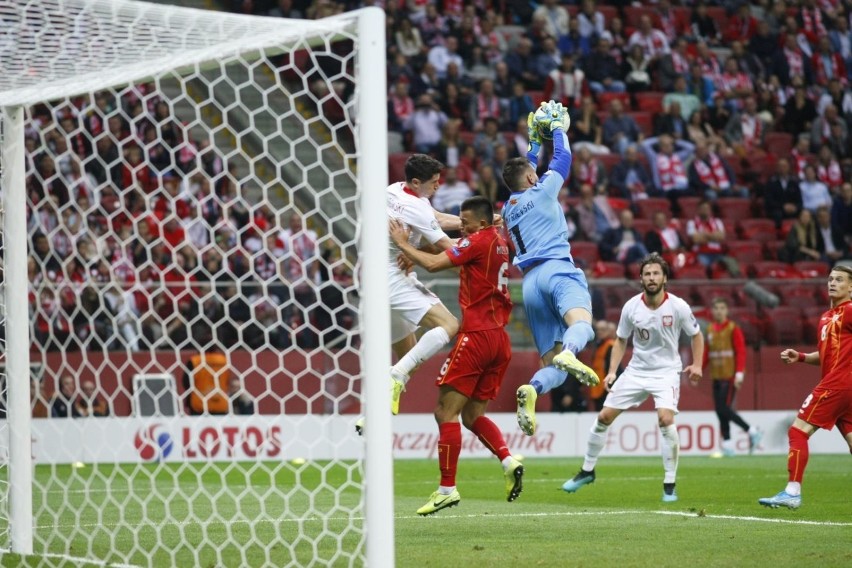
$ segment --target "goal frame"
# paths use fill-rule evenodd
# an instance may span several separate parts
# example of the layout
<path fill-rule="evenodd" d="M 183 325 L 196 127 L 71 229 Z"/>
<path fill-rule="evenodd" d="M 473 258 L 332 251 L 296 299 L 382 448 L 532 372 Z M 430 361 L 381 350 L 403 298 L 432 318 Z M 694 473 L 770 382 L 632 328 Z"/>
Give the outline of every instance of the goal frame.
<path fill-rule="evenodd" d="M 354 127 L 358 143 L 357 179 L 360 186 L 360 206 L 359 241 L 363 251 L 361 273 L 355 277 L 360 280 L 361 389 L 362 405 L 370 425 L 366 430 L 363 503 L 367 565 L 372 566 L 394 566 L 393 472 L 390 403 L 387 374 L 390 363 L 390 332 L 387 272 L 389 256 L 387 244 L 387 218 L 384 193 L 388 184 L 387 163 L 387 122 L 385 66 L 374 63 L 386 60 L 385 15 L 380 8 L 368 7 L 348 13 L 347 18 L 357 18 L 357 33 L 359 38 Z M 3 236 L 5 245 L 6 363 L 8 398 L 9 464 L 9 526 L 11 552 L 25 555 L 33 553 L 33 463 L 31 454 L 30 349 L 27 269 L 27 245 L 24 132 L 25 106 L 44 100 L 71 97 L 86 91 L 146 80 L 151 76 L 150 66 L 145 72 L 129 70 L 119 80 L 114 77 L 94 86 L 79 80 L 61 81 L 42 92 L 42 99 L 33 99 L 38 86 L 21 89 L 18 96 L 8 92 L 2 97 L 3 127 L 2 140 Z M 269 48 L 274 38 L 267 35 L 265 45 L 261 37 L 251 48 Z M 200 61 L 214 61 L 216 53 L 201 54 Z M 186 65 L 177 64 L 167 69 L 179 70 Z M 281 21 L 282 26 L 293 26 L 292 21 Z"/>

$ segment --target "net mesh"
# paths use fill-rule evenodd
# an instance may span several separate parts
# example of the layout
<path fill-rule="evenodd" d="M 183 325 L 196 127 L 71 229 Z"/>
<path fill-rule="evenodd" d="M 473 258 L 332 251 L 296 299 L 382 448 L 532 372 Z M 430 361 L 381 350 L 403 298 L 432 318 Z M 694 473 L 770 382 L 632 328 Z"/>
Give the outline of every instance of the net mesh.
<path fill-rule="evenodd" d="M 358 153 L 352 116 L 359 40 L 353 16 L 310 24 L 222 15 L 130 2 L 53 0 L 4 2 L 0 10 L 0 104 L 26 106 L 26 180 L 31 360 L 40 368 L 33 381 L 34 552 L 142 565 L 295 565 L 363 563 L 362 448 L 351 427 L 360 406 L 358 321 L 358 188 L 354 166 Z M 8 516 L 0 521 L 0 544 L 8 548 Z M 1 511 L 5 514 L 8 486 L 2 484 Z"/>

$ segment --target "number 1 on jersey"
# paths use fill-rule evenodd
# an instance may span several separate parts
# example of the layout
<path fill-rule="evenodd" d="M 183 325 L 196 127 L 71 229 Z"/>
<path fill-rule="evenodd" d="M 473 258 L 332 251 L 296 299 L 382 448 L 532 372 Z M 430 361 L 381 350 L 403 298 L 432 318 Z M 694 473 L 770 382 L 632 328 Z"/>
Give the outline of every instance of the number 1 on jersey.
<path fill-rule="evenodd" d="M 520 233 L 519 225 L 516 225 L 510 229 L 511 234 L 517 250 L 518 250 L 519 254 L 526 254 L 526 248 Z"/>

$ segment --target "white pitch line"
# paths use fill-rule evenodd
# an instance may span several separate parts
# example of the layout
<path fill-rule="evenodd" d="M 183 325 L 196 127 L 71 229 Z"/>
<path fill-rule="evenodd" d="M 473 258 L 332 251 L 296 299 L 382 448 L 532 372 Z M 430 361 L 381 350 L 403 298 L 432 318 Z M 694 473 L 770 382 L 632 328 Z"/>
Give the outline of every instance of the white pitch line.
<path fill-rule="evenodd" d="M 820 521 L 769 518 L 763 517 L 726 515 L 705 515 L 701 518 L 755 522 L 802 525 L 848 527 L 852 526 L 852 522 Z M 695 514 L 681 513 L 673 511 L 652 511 L 653 514 L 676 516 L 695 516 Z"/>
<path fill-rule="evenodd" d="M 59 559 L 79 565 L 80 564 L 92 564 L 98 566 L 126 568 L 135 568 L 139 565 L 114 563 L 101 560 L 81 557 L 77 557 L 58 553 L 34 553 L 33 556 L 47 558 Z M 12 553 L 11 549 L 0 549 L 0 552 L 7 553 Z"/>

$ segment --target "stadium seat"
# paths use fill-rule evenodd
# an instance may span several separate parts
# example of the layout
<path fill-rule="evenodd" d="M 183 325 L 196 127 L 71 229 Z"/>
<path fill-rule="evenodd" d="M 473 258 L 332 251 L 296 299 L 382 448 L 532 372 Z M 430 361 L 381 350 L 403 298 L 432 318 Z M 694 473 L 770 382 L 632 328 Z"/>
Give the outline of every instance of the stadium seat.
<path fill-rule="evenodd" d="M 637 213 L 637 217 L 650 220 L 657 211 L 663 211 L 670 215 L 671 215 L 670 203 L 668 199 L 664 198 L 654 198 L 650 197 L 645 199 L 640 199 L 635 202 Z"/>
<path fill-rule="evenodd" d="M 740 226 L 742 239 L 754 241 L 757 243 L 763 243 L 776 240 L 777 236 L 776 227 L 774 221 L 767 219 L 761 219 L 753 218 L 740 221 Z"/>
<path fill-rule="evenodd" d="M 785 240 L 775 240 L 764 243 L 765 253 L 767 260 L 780 260 L 779 255 L 780 251 L 785 248 L 786 244 Z"/>
<path fill-rule="evenodd" d="M 818 339 L 819 320 L 821 316 L 827 309 L 825 305 L 819 305 L 809 306 L 802 309 L 803 341 L 810 344 L 816 344 Z"/>
<path fill-rule="evenodd" d="M 625 278 L 625 268 L 622 263 L 616 262 L 599 261 L 594 264 L 593 272 L 594 278 L 616 278 L 621 279 Z"/>
<path fill-rule="evenodd" d="M 725 241 L 738 240 L 738 221 L 731 219 L 722 219 L 723 224 L 725 229 Z"/>
<path fill-rule="evenodd" d="M 596 7 L 599 12 L 601 12 L 604 17 L 605 24 L 608 30 L 609 29 L 609 25 L 612 19 L 618 16 L 618 7 L 611 5 L 597 5 Z"/>
<path fill-rule="evenodd" d="M 727 9 L 723 6 L 707 6 L 707 15 L 714 20 L 718 30 L 724 32 L 727 26 L 728 15 L 727 14 Z"/>
<path fill-rule="evenodd" d="M 655 8 L 651 6 L 641 6 L 629 5 L 624 7 L 623 11 L 624 15 L 624 25 L 638 29 L 642 15 L 647 15 L 651 17 L 654 27 L 659 28 L 659 19 Z"/>
<path fill-rule="evenodd" d="M 644 137 L 649 137 L 653 136 L 653 114 L 649 112 L 640 111 L 642 112 L 635 112 L 625 113 L 633 117 Z"/>
<path fill-rule="evenodd" d="M 674 278 L 679 279 L 694 279 L 707 280 L 707 268 L 700 264 L 693 264 L 674 269 Z"/>
<path fill-rule="evenodd" d="M 657 91 L 648 91 L 646 92 L 638 92 L 634 94 L 637 111 L 644 112 L 649 112 L 654 114 L 663 112 L 663 100 L 665 93 Z"/>
<path fill-rule="evenodd" d="M 703 198 L 699 197 L 691 197 L 685 196 L 677 198 L 677 203 L 680 210 L 680 218 L 687 220 L 693 219 L 697 213 L 697 208 Z"/>
<path fill-rule="evenodd" d="M 629 110 L 631 106 L 630 96 L 629 93 L 609 92 L 602 92 L 597 95 L 597 101 L 598 109 L 602 110 L 609 111 L 611 101 L 617 99 L 621 100 L 625 110 Z"/>
<path fill-rule="evenodd" d="M 764 332 L 764 327 L 763 322 L 753 307 L 731 307 L 729 310 L 729 318 L 741 327 L 747 344 L 752 345 L 759 344 L 763 338 Z"/>
<path fill-rule="evenodd" d="M 599 251 L 597 243 L 586 241 L 571 241 L 571 254 L 574 259 L 577 266 L 586 269 L 592 269 L 595 264 L 599 259 Z"/>
<path fill-rule="evenodd" d="M 738 285 L 733 285 L 708 284 L 704 285 L 696 286 L 695 293 L 700 304 L 706 306 L 710 306 L 713 299 L 720 297 L 726 299 L 730 307 L 738 306 L 742 302 L 738 301 L 740 297 Z"/>
<path fill-rule="evenodd" d="M 749 198 L 727 197 L 719 197 L 716 202 L 716 206 L 718 210 L 719 217 L 724 220 L 741 221 L 752 217 L 751 208 L 751 202 Z"/>
<path fill-rule="evenodd" d="M 779 237 L 782 239 L 786 239 L 787 236 L 796 222 L 796 219 L 783 219 L 779 232 Z"/>
<path fill-rule="evenodd" d="M 646 234 L 653 229 L 653 224 L 651 220 L 642 218 L 635 218 L 634 221 L 634 227 L 640 234 L 643 239 Z"/>
<path fill-rule="evenodd" d="M 830 271 L 827 263 L 818 261 L 801 261 L 793 263 L 794 268 L 800 273 L 803 278 L 820 278 L 828 276 Z"/>
<path fill-rule="evenodd" d="M 752 264 L 751 269 L 751 276 L 759 279 L 763 278 L 780 279 L 790 279 L 799 278 L 799 275 L 793 266 L 785 262 L 777 261 L 760 261 Z"/>
<path fill-rule="evenodd" d="M 615 306 L 606 309 L 605 314 L 605 320 L 613 323 L 618 324 L 620 320 L 621 313 L 623 306 Z"/>
<path fill-rule="evenodd" d="M 606 300 L 608 306 L 615 306 L 622 307 L 626 302 L 637 294 L 640 291 L 630 286 L 614 286 L 608 288 Z M 624 268 L 622 264 L 622 269 Z"/>
<path fill-rule="evenodd" d="M 403 152 L 404 153 L 395 153 L 389 154 L 389 168 L 388 172 L 389 180 L 396 181 L 405 180 L 405 163 L 411 154 Z"/>
<path fill-rule="evenodd" d="M 641 266 L 639 262 L 635 262 L 627 265 L 626 272 L 627 278 L 632 279 L 638 280 L 640 277 L 640 266 Z"/>
<path fill-rule="evenodd" d="M 765 135 L 764 144 L 765 150 L 777 158 L 787 157 L 790 155 L 793 145 L 793 135 L 785 132 L 770 132 Z"/>
<path fill-rule="evenodd" d="M 541 90 L 531 90 L 526 92 L 531 98 L 535 107 L 538 107 L 541 102 L 544 101 L 544 92 Z"/>
<path fill-rule="evenodd" d="M 807 284 L 799 283 L 788 284 L 780 284 L 774 288 L 781 301 L 781 305 L 793 307 L 800 309 L 813 306 L 817 304 L 816 291 L 814 287 Z"/>
<path fill-rule="evenodd" d="M 604 166 L 608 175 L 610 175 L 615 165 L 622 161 L 622 157 L 617 153 L 612 153 L 608 154 L 602 154 L 596 156 Z"/>
<path fill-rule="evenodd" d="M 802 342 L 803 333 L 802 318 L 799 310 L 791 307 L 778 307 L 763 311 L 765 330 L 765 336 L 769 344 L 776 345 L 783 345 L 797 344 Z"/>
<path fill-rule="evenodd" d="M 733 257 L 742 264 L 746 263 L 750 264 L 764 260 L 763 245 L 759 242 L 747 240 L 734 240 L 726 242 L 727 250 L 727 254 Z"/>

